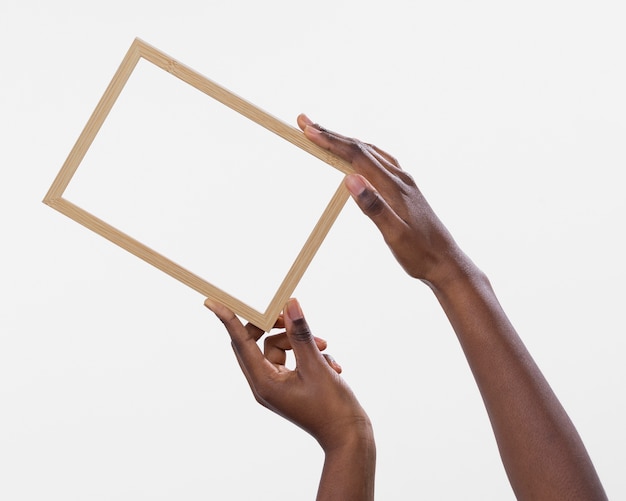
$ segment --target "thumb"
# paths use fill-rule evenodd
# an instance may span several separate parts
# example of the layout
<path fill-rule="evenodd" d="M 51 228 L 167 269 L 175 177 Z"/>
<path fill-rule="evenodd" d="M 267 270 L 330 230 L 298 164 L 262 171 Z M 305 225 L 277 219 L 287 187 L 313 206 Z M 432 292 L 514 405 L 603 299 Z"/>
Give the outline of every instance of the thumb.
<path fill-rule="evenodd" d="M 402 221 L 396 214 L 376 189 L 362 176 L 358 174 L 351 174 L 345 177 L 345 184 L 353 198 L 364 214 L 370 218 L 384 235 L 392 228 L 396 228 Z"/>
<path fill-rule="evenodd" d="M 300 306 L 296 299 L 290 299 L 287 303 L 284 313 L 284 317 L 286 333 L 291 345 L 296 361 L 297 367 L 305 374 L 310 371 L 314 371 L 319 364 L 327 365 L 318 347 L 305 319 Z"/>

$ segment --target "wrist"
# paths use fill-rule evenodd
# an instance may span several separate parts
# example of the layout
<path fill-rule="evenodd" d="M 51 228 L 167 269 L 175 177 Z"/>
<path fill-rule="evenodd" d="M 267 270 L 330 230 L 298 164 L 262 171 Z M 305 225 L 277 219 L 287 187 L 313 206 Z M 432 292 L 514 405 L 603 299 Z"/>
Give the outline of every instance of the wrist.
<path fill-rule="evenodd" d="M 374 500 L 376 459 L 376 448 L 371 425 L 368 419 L 350 427 L 344 432 L 340 439 L 324 447 L 325 455 L 324 466 L 317 497 L 317 501 L 344 501 L 349 500 L 370 501 Z"/>
<path fill-rule="evenodd" d="M 367 415 L 363 415 L 346 420 L 334 421 L 327 426 L 327 431 L 317 437 L 320 444 L 326 455 L 332 454 L 338 451 L 359 450 L 375 449 L 375 444 L 373 430 L 371 423 Z"/>
<path fill-rule="evenodd" d="M 431 269 L 427 276 L 420 279 L 436 293 L 443 292 L 460 284 L 474 281 L 477 279 L 486 278 L 484 274 L 471 260 L 466 254 L 457 247 L 453 246 L 443 255 L 438 264 Z"/>

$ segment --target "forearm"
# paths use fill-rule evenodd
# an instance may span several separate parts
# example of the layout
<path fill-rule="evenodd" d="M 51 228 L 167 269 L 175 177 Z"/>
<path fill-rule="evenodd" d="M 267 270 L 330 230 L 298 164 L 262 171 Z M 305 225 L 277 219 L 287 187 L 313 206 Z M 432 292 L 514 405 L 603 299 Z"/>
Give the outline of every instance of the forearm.
<path fill-rule="evenodd" d="M 402 169 L 396 159 L 376 146 L 326 130 L 302 115 L 297 122 L 310 140 L 349 162 L 355 173 L 346 177 L 346 186 L 361 209 L 378 227 L 397 260 L 409 275 L 429 284 L 443 307 L 457 335 L 478 385 L 489 415 L 505 467 L 516 495 L 521 499 L 586 499 L 606 499 L 602 487 L 576 430 L 502 310 L 486 278 L 460 250 L 447 230 L 432 209 L 409 174 Z"/>
<path fill-rule="evenodd" d="M 455 264 L 455 273 L 450 273 L 438 283 L 429 283 L 454 328 L 483 398 L 490 419 L 505 468 L 518 499 L 561 499 L 576 500 L 607 499 L 581 439 L 566 413 L 503 311 L 486 277 L 465 257 Z"/>
<path fill-rule="evenodd" d="M 317 496 L 317 501 L 374 501 L 374 489 L 376 452 L 374 439 L 371 427 L 368 421 L 361 429 L 357 430 L 340 445 L 336 447 L 329 448 L 325 452 L 325 460 Z"/>

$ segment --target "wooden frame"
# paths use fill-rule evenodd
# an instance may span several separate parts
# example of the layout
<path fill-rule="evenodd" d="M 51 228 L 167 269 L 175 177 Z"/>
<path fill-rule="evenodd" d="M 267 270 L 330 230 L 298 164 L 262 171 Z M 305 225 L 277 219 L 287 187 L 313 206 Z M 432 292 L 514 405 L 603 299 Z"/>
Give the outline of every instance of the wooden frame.
<path fill-rule="evenodd" d="M 237 314 L 267 332 L 272 328 L 275 321 L 287 300 L 294 290 L 345 203 L 349 195 L 343 184 L 340 184 L 282 282 L 278 290 L 263 313 L 258 311 L 114 227 L 62 197 L 64 192 L 137 64 L 139 60 L 143 58 L 260 125 L 344 173 L 351 173 L 353 168 L 349 164 L 309 141 L 301 131 L 281 121 L 141 40 L 135 39 L 102 97 L 43 200 L 43 202 L 202 294 L 227 306 Z"/>

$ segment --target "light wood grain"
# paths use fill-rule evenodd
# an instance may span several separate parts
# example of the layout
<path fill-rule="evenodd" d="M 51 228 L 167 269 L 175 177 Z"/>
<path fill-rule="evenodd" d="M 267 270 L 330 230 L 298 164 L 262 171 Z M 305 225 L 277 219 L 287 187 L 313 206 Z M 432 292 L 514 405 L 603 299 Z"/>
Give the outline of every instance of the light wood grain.
<path fill-rule="evenodd" d="M 260 125 L 346 174 L 353 172 L 352 166 L 348 163 L 326 150 L 309 141 L 299 129 L 289 125 L 235 94 L 141 40 L 136 39 L 137 49 L 142 57 L 175 76 L 204 93 Z"/>
<path fill-rule="evenodd" d="M 301 279 L 327 234 L 350 195 L 342 182 L 338 188 L 303 247 L 283 281 L 266 311 L 268 318 L 277 318 L 278 315 Z"/>
<path fill-rule="evenodd" d="M 140 57 L 139 46 L 136 40 L 131 46 L 110 83 L 72 149 L 60 171 L 43 200 L 45 204 L 51 200 L 61 197 L 107 117 L 138 62 Z"/>
<path fill-rule="evenodd" d="M 332 154 L 308 141 L 302 132 L 280 120 L 139 39 L 135 39 L 43 200 L 48 205 L 207 297 L 226 305 L 237 314 L 265 331 L 271 330 L 282 308 L 295 289 L 349 196 L 347 191 L 341 183 L 263 314 L 154 250 L 62 197 L 63 194 L 140 59 L 145 59 L 253 121 L 344 173 L 352 173 L 350 165 Z"/>

